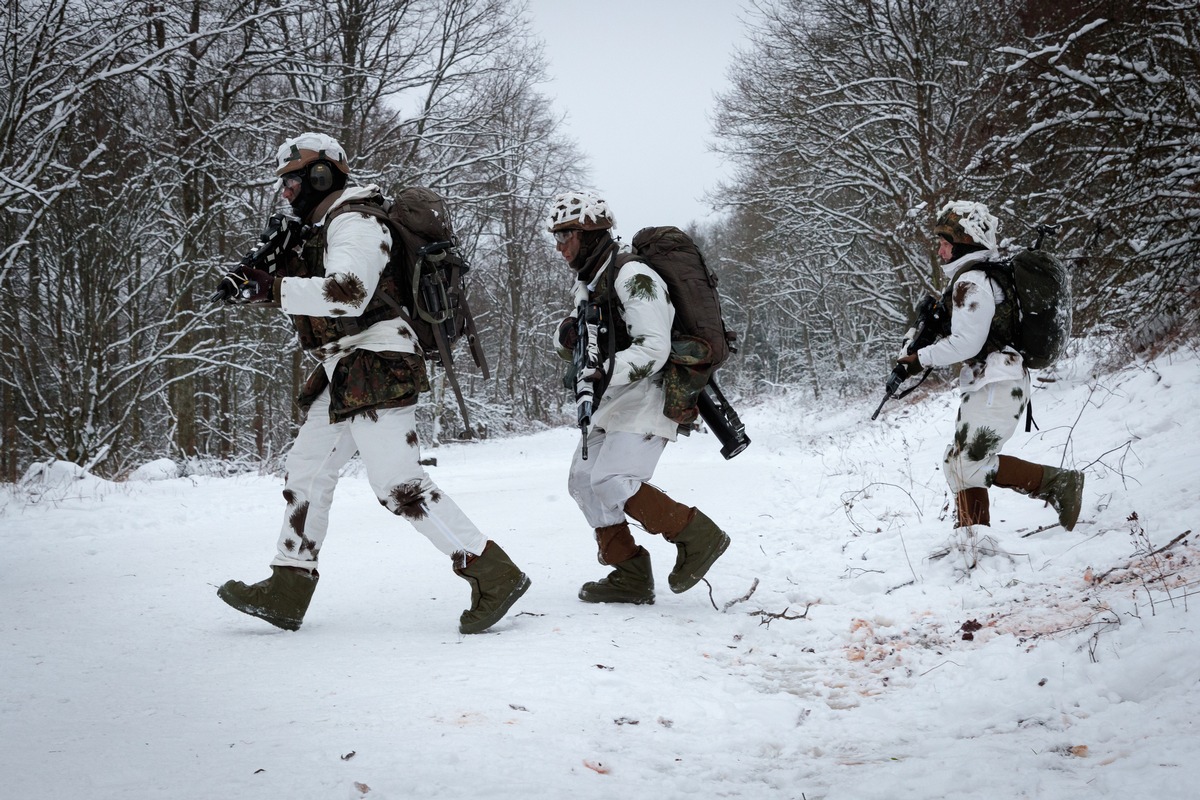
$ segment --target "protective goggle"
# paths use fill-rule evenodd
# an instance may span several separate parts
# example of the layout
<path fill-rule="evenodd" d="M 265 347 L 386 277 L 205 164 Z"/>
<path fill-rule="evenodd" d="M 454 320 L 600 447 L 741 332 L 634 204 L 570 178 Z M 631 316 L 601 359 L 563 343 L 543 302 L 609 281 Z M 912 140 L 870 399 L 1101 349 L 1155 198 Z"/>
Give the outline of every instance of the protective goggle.
<path fill-rule="evenodd" d="M 295 171 L 287 173 L 280 177 L 280 185 L 281 189 L 286 189 L 290 187 L 299 187 L 304 181 L 304 171 Z"/>
<path fill-rule="evenodd" d="M 555 239 L 557 243 L 562 244 L 570 240 L 573 235 L 578 231 L 572 229 L 570 230 L 565 230 L 557 231 L 553 233 Z"/>

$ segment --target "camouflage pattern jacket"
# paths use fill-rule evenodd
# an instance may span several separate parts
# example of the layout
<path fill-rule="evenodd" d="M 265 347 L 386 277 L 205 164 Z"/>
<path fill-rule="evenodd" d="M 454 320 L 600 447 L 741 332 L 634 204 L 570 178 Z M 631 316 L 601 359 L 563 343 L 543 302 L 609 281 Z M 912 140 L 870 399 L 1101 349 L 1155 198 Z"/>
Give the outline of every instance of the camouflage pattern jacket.
<path fill-rule="evenodd" d="M 671 353 L 671 331 L 675 313 L 664 281 L 653 269 L 641 261 L 628 260 L 614 273 L 610 268 L 611 258 L 601 265 L 590 284 L 577 281 L 576 301 L 585 296 L 593 300 L 602 300 L 610 290 L 615 292 L 616 324 L 623 325 L 628 333 L 628 346 L 617 350 L 611 359 L 612 367 L 607 386 L 593 416 L 593 426 L 610 432 L 617 431 L 661 436 L 671 441 L 676 439 L 678 424 L 663 414 L 665 398 L 662 373 Z M 610 361 L 609 354 L 604 352 L 604 366 L 608 371 Z M 611 278 L 613 286 L 606 285 Z"/>
<path fill-rule="evenodd" d="M 293 317 L 334 320 L 360 317 L 371 303 L 387 268 L 392 241 L 390 231 L 377 219 L 364 213 L 335 213 L 340 207 L 357 202 L 382 199 L 376 186 L 351 187 L 330 197 L 327 206 L 317 208 L 314 225 L 319 231 L 310 238 L 299 263 L 289 267 L 287 276 L 280 281 L 277 297 L 282 310 Z M 314 351 L 331 369 L 339 357 L 354 349 L 416 353 L 416 338 L 402 318 L 381 321 L 361 331 L 321 345 Z"/>
<path fill-rule="evenodd" d="M 334 214 L 335 210 L 346 204 L 382 198 L 377 186 L 351 187 L 333 195 L 313 214 L 318 232 L 310 238 L 299 258 L 286 266 L 286 274 L 278 283 L 277 295 L 280 308 L 292 317 L 302 338 L 325 322 L 361 316 L 371 305 L 390 259 L 391 233 L 376 217 L 352 211 Z M 355 333 L 328 341 L 312 351 L 321 359 L 321 366 L 308 380 L 298 401 L 306 409 L 327 386 L 331 386 L 331 421 L 337 421 L 391 407 L 415 404 L 419 391 L 429 390 L 424 360 L 417 352 L 417 338 L 404 320 L 395 316 L 375 323 Z"/>
<path fill-rule="evenodd" d="M 951 291 L 950 335 L 918 351 L 918 359 L 924 367 L 944 367 L 963 362 L 959 377 L 961 390 L 972 391 L 998 381 L 1022 380 L 1026 372 L 1021 355 L 1010 345 L 997 343 L 993 334 L 993 324 L 998 312 L 1011 313 L 1011 306 L 1004 307 L 1004 289 L 981 269 L 969 269 L 970 264 L 998 258 L 996 251 L 977 251 L 969 253 L 946 265 L 945 272 L 957 276 Z"/>

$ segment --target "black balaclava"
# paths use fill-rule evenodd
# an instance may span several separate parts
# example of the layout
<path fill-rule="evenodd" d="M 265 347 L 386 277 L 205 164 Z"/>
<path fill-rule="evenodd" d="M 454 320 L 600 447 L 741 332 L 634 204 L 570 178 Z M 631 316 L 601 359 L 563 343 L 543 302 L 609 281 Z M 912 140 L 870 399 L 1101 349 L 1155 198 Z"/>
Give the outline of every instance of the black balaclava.
<path fill-rule="evenodd" d="M 952 247 L 950 260 L 946 263 L 954 262 L 968 253 L 986 250 L 986 246 L 980 244 L 975 242 L 959 242 L 954 240 L 944 233 L 940 233 L 941 238 L 950 243 Z"/>
<path fill-rule="evenodd" d="M 986 250 L 986 246 L 972 242 L 968 243 L 958 242 L 952 242 L 952 255 L 951 260 L 956 261 L 968 253 Z"/>
<path fill-rule="evenodd" d="M 608 229 L 589 231 L 581 231 L 580 236 L 581 243 L 579 251 L 575 258 L 570 262 L 570 266 L 576 270 L 577 277 L 585 283 L 590 282 L 598 268 L 603 264 L 615 243 Z"/>
<path fill-rule="evenodd" d="M 303 223 L 310 223 L 309 215 L 330 195 L 345 188 L 347 181 L 347 175 L 330 162 L 319 160 L 311 163 L 300 171 L 302 178 L 301 188 L 295 199 L 291 203 L 292 210 Z M 329 168 L 332 178 L 331 188 L 323 191 L 318 191 L 312 187 L 310 179 L 310 170 L 314 164 L 325 163 Z"/>

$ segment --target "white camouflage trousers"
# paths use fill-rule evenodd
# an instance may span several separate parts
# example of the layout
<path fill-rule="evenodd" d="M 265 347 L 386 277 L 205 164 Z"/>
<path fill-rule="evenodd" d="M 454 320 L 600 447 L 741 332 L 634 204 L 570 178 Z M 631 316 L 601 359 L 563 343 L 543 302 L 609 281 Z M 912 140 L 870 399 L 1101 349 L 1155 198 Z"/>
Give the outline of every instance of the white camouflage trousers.
<path fill-rule="evenodd" d="M 288 502 L 273 565 L 314 569 L 327 532 L 329 512 L 340 471 L 356 452 L 360 453 L 370 484 L 380 503 L 394 514 L 406 519 L 446 555 L 482 553 L 487 541 L 483 534 L 448 496 L 439 490 L 419 462 L 420 451 L 416 429 L 415 406 L 381 410 L 374 420 L 365 415 L 334 424 L 329 421 L 329 389 L 314 402 L 286 460 L 285 498 Z"/>
<path fill-rule="evenodd" d="M 620 432 L 607 433 L 594 427 L 587 436 L 589 456 L 587 461 L 582 459 L 582 440 L 575 450 L 568 478 L 568 490 L 592 528 L 600 528 L 618 524 L 626 520 L 624 509 L 625 502 L 636 493 L 643 483 L 650 480 L 668 441 L 665 437 L 638 433 Z"/>
<path fill-rule="evenodd" d="M 1022 380 L 996 381 L 962 394 L 952 443 L 947 448 L 944 460 L 945 477 L 952 492 L 957 493 L 969 488 L 985 488 L 991 485 L 999 465 L 1000 450 L 1012 436 L 1026 408 L 1029 399 L 1030 381 L 1027 373 Z"/>

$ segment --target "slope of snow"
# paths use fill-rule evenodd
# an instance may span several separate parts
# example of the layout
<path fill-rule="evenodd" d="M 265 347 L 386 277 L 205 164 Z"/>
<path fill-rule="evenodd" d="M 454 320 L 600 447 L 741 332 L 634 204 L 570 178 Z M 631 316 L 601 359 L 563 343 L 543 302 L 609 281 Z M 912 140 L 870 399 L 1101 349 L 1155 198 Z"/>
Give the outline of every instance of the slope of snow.
<path fill-rule="evenodd" d="M 236 613 L 215 598 L 215 587 L 228 578 L 265 578 L 284 504 L 278 477 L 175 478 L 156 464 L 152 481 L 104 482 L 57 464 L 0 493 L 1 768 L 5 797 L 78 799 L 146 797 L 195 798 L 793 798 L 797 799 L 1195 797 L 1200 708 L 1199 569 L 1194 536 L 1200 424 L 1190 408 L 1200 394 L 1200 360 L 1188 353 L 1094 378 L 1080 359 L 1034 390 L 1039 433 L 1018 433 L 1004 451 L 1027 459 L 1087 468 L 1084 514 L 1074 533 L 1051 527 L 1053 509 L 1011 492 L 992 490 L 992 533 L 1008 555 L 986 558 L 968 575 L 953 560 L 925 558 L 950 533 L 949 496 L 938 468 L 955 409 L 952 389 L 890 406 L 871 424 L 872 402 L 792 409 L 782 401 L 742 411 L 755 444 L 731 462 L 722 461 L 713 436 L 693 436 L 667 448 L 655 482 L 678 499 L 701 507 L 728 530 L 734 542 L 703 584 L 680 596 L 666 588 L 674 548 L 639 532 L 654 559 L 659 601 L 650 607 L 590 606 L 575 599 L 579 584 L 602 575 L 590 533 L 565 490 L 566 466 L 578 432 L 568 430 L 438 449 L 434 478 L 530 574 L 534 586 L 504 621 L 487 634 L 463 637 L 456 628 L 470 591 L 428 541 L 382 510 L 354 465 L 338 488 L 316 596 L 302 630 L 290 634 Z"/>

